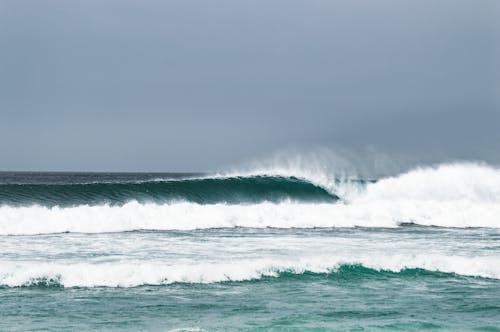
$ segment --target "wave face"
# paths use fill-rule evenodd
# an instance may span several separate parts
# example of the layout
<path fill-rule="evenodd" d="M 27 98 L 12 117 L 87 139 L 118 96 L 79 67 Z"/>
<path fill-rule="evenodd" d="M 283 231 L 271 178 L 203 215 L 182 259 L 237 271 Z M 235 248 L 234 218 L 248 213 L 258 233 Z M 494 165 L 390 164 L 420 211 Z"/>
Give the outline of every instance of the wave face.
<path fill-rule="evenodd" d="M 117 232 L 137 230 L 183 230 L 234 227 L 264 228 L 365 227 L 397 227 L 403 224 L 448 227 L 483 227 L 500 228 L 500 170 L 485 165 L 471 164 L 449 164 L 431 168 L 416 169 L 398 176 L 383 178 L 376 181 L 357 180 L 345 181 L 334 179 L 322 188 L 314 177 L 308 179 L 270 174 L 265 176 L 248 174 L 228 177 L 218 176 L 205 178 L 150 181 L 135 183 L 128 182 L 112 183 L 63 184 L 0 184 L 0 235 L 40 234 L 66 232 Z"/>
<path fill-rule="evenodd" d="M 48 207 L 59 206 L 98 205 L 106 204 L 111 205 L 122 205 L 128 202 L 133 201 L 144 203 L 162 203 L 176 201 L 186 201 L 201 204 L 228 203 L 256 203 L 265 201 L 278 202 L 284 200 L 327 202 L 336 201 L 338 197 L 324 189 L 307 181 L 293 177 L 269 176 L 251 176 L 247 177 L 226 177 L 179 179 L 132 182 L 126 182 L 51 184 L 44 183 L 34 184 L 25 183 L 21 184 L 0 184 L 0 204 L 7 205 L 25 206 L 34 204 Z"/>

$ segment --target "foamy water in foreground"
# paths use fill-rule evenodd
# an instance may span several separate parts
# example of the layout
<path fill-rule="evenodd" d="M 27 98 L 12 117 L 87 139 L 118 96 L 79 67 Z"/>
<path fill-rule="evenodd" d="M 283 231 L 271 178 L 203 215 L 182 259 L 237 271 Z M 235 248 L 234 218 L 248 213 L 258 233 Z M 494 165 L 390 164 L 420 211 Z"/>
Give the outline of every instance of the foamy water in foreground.
<path fill-rule="evenodd" d="M 61 285 L 67 287 L 132 287 L 144 285 L 162 285 L 174 283 L 208 283 L 257 280 L 263 277 L 278 277 L 283 272 L 294 274 L 313 273 L 334 273 L 343 266 L 358 265 L 377 271 L 389 271 L 397 273 L 410 268 L 488 278 L 500 279 L 500 248 L 497 248 L 500 231 L 484 229 L 463 231 L 459 230 L 425 229 L 408 227 L 404 229 L 352 229 L 296 230 L 234 230 L 226 229 L 193 232 L 140 232 L 97 234 L 68 234 L 62 235 L 10 237 L 3 238 L 2 259 L 0 263 L 0 284 L 12 287 L 39 284 Z M 24 245 L 19 248 L 20 239 Z"/>

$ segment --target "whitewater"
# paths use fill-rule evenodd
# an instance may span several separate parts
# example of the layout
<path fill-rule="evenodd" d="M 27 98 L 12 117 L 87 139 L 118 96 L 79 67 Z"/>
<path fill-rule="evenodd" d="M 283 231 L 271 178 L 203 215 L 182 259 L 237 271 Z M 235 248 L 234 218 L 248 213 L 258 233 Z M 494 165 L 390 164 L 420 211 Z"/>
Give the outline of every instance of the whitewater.
<path fill-rule="evenodd" d="M 285 167 L 258 168 L 213 174 L 81 173 L 0 173 L 0 330 L 44 328 L 50 330 L 64 330 L 76 324 L 83 330 L 230 330 L 236 325 L 250 330 L 256 326 L 274 328 L 341 330 L 352 329 L 384 330 L 389 329 L 412 330 L 431 329 L 496 331 L 500 321 L 500 169 L 483 163 L 462 162 L 419 167 L 397 174 L 375 178 L 343 174 L 316 167 L 305 169 Z M 28 314 L 57 317 L 34 325 L 23 319 Z"/>
<path fill-rule="evenodd" d="M 382 178 L 377 181 L 343 180 L 333 179 L 326 184 L 312 177 L 299 179 L 288 174 L 252 174 L 210 177 L 211 187 L 199 179 L 163 180 L 168 184 L 173 182 L 179 188 L 179 182 L 187 182 L 192 193 L 196 191 L 196 184 L 203 188 L 195 198 L 203 204 L 187 199 L 178 199 L 176 195 L 161 197 L 162 192 L 155 198 L 156 202 L 134 200 L 134 188 L 125 188 L 129 191 L 121 194 L 116 188 L 109 195 L 123 195 L 120 205 L 100 203 L 92 204 L 88 202 L 90 193 L 81 192 L 80 204 L 71 206 L 59 206 L 66 204 L 63 197 L 59 205 L 50 206 L 21 204 L 13 205 L 3 204 L 0 208 L 0 235 L 20 235 L 77 232 L 91 233 L 142 230 L 188 230 L 212 228 L 243 227 L 257 228 L 372 227 L 396 227 L 407 224 L 446 227 L 481 227 L 500 228 L 500 170 L 489 166 L 477 164 L 449 164 L 430 168 L 419 168 L 397 176 Z M 69 191 L 72 187 L 89 186 L 89 184 L 72 184 L 62 189 Z M 251 196 L 245 194 L 245 186 L 252 186 Z M 56 192 L 51 195 L 58 197 L 64 194 Z M 151 186 L 151 181 L 141 184 Z M 163 184 L 158 179 L 155 184 Z M 25 201 L 32 202 L 29 196 Z"/>

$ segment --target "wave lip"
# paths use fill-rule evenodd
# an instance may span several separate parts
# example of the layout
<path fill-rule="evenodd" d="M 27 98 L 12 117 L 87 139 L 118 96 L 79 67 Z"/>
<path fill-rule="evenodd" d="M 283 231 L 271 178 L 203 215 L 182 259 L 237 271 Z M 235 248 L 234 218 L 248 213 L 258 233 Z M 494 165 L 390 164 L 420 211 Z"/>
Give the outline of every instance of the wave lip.
<path fill-rule="evenodd" d="M 340 258 L 311 257 L 292 261 L 271 259 L 208 263 L 179 264 L 173 265 L 168 263 L 136 261 L 92 264 L 88 263 L 71 263 L 67 264 L 57 263 L 23 262 L 0 262 L 0 285 L 9 287 L 30 286 L 37 285 L 71 287 L 133 287 L 145 285 L 163 285 L 175 283 L 214 283 L 232 281 L 246 281 L 257 280 L 268 277 L 279 278 L 287 275 L 320 274 L 329 274 L 345 276 L 351 274 L 368 274 L 387 273 L 407 275 L 413 270 L 417 270 L 486 278 L 500 279 L 500 263 L 497 257 L 482 256 L 472 257 L 428 255 L 390 255 L 376 259 L 372 256 L 364 256 L 348 258 Z"/>
<path fill-rule="evenodd" d="M 323 188 L 305 180 L 293 177 L 271 176 L 249 176 L 247 177 L 208 177 L 132 182 L 118 182 L 55 184 L 0 184 L 0 204 L 15 206 L 39 205 L 49 207 L 60 206 L 64 207 L 82 205 L 122 205 L 131 201 L 137 201 L 143 203 L 162 203 L 174 201 L 186 201 L 201 204 L 230 203 L 236 204 L 241 203 L 246 204 L 266 201 L 277 202 L 285 200 L 328 202 L 336 201 L 338 197 Z"/>

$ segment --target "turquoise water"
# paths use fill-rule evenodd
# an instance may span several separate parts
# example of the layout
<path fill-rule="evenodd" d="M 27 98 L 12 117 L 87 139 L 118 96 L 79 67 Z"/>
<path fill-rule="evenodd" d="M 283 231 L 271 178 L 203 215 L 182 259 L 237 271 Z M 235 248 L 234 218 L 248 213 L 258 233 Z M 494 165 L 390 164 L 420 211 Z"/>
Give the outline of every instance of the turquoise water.
<path fill-rule="evenodd" d="M 423 250 L 435 257 L 427 261 L 445 262 L 449 253 L 455 253 L 452 259 L 473 254 L 477 259 L 500 254 L 500 231 L 493 229 L 448 229 L 420 227 L 405 227 L 396 229 L 263 230 L 253 229 L 230 229 L 178 232 L 133 232 L 114 234 L 64 234 L 37 236 L 11 236 L 7 239 L 3 238 L 4 248 L 1 258 L 15 260 L 20 264 L 29 260 L 29 267 L 39 278 L 22 280 L 22 275 L 17 275 L 20 286 L 0 288 L 0 330 L 139 330 L 164 331 L 177 329 L 222 330 L 369 330 L 450 330 L 498 331 L 500 320 L 500 279 L 462 275 L 415 268 L 400 268 L 391 260 L 408 259 L 407 264 Z M 145 280 L 137 270 L 147 261 L 161 262 L 172 270 L 180 269 L 170 275 L 179 277 L 170 281 L 162 278 L 170 274 L 159 272 L 157 279 Z M 249 266 L 265 256 L 272 262 L 287 262 L 278 273 L 271 276 L 253 275 Z M 336 254 L 355 262 L 366 254 L 376 268 L 368 268 L 358 264 L 330 264 L 327 260 Z M 224 275 L 215 283 L 210 280 L 222 262 L 228 262 L 231 270 L 240 272 L 236 276 Z M 325 272 L 307 271 L 309 252 L 318 257 L 317 265 L 323 262 L 332 269 Z M 118 268 L 107 264 L 104 275 L 92 270 L 105 263 L 118 263 Z M 409 252 L 403 258 L 392 255 L 390 247 L 399 247 L 401 252 Z M 135 262 L 130 270 L 121 265 L 128 261 Z M 310 263 L 309 270 L 322 269 Z M 77 270 L 77 277 L 69 275 L 72 269 Z M 51 266 L 44 272 L 43 266 L 47 261 Z M 79 266 L 78 262 L 93 262 L 86 266 Z M 179 268 L 183 264 L 191 265 L 191 269 Z M 304 261 L 306 270 L 298 268 Z M 256 269 L 266 270 L 262 266 L 257 264 Z M 385 254 L 386 262 L 379 258 Z"/>
<path fill-rule="evenodd" d="M 337 275 L 316 275 L 284 276 L 278 279 L 272 278 L 256 281 L 232 282 L 204 285 L 177 284 L 166 286 L 144 286 L 133 288 L 77 288 L 73 289 L 34 287 L 0 290 L 0 309 L 2 313 L 0 329 L 5 330 L 139 330 L 164 331 L 174 329 L 231 330 L 265 330 L 269 329 L 316 330 L 343 330 L 360 331 L 383 330 L 406 331 L 411 330 L 498 331 L 500 311 L 500 283 L 493 280 L 442 274 L 428 273 L 424 271 L 410 271 L 402 276 L 397 274 L 381 273 L 346 268 Z"/>
<path fill-rule="evenodd" d="M 394 177 L 375 181 L 333 179 L 331 183 L 285 175 L 221 177 L 179 174 L 51 174 L 0 173 L 0 331 L 96 331 L 231 331 L 235 330 L 394 331 L 442 330 L 447 331 L 500 331 L 500 171 L 485 166 L 455 165 L 440 168 L 414 171 Z"/>
<path fill-rule="evenodd" d="M 144 180 L 136 179 L 136 175 L 130 175 L 129 181 L 120 181 L 108 176 L 107 182 L 102 182 L 70 183 L 66 180 L 75 181 L 75 175 L 60 174 L 57 179 L 61 182 L 22 183 L 17 182 L 0 184 L 0 201 L 5 204 L 22 206 L 29 204 L 34 204 L 46 206 L 75 206 L 83 204 L 103 204 L 122 205 L 133 200 L 144 203 L 162 203 L 174 200 L 183 200 L 200 204 L 210 204 L 222 202 L 229 203 L 255 203 L 267 201 L 278 202 L 287 199 L 312 202 L 331 202 L 337 200 L 337 196 L 318 186 L 306 181 L 294 177 L 262 176 L 224 178 L 164 178 Z M 121 179 L 127 175 L 123 174 L 117 178 Z"/>

